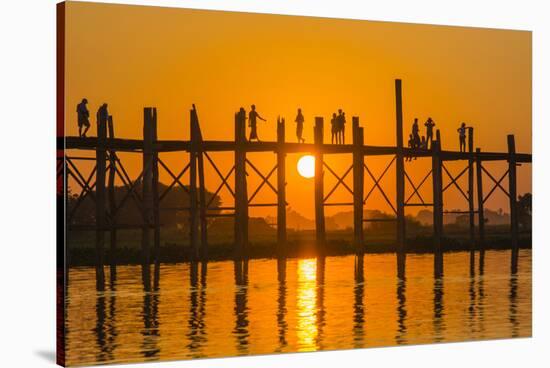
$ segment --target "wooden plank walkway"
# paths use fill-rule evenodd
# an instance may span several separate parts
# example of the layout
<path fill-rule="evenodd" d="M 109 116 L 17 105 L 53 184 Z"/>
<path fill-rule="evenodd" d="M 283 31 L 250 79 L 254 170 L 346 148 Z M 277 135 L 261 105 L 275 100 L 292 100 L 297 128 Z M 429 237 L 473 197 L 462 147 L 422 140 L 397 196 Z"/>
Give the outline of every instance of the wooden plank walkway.
<path fill-rule="evenodd" d="M 250 153 L 259 152 L 283 152 L 288 154 L 299 153 L 314 153 L 319 150 L 324 154 L 352 154 L 357 148 L 352 144 L 339 145 L 335 144 L 294 143 L 290 142 L 281 143 L 274 141 L 267 141 L 263 142 L 243 142 L 243 150 Z M 508 152 L 463 152 L 442 150 L 440 154 L 443 161 L 469 160 L 478 158 L 482 161 L 507 161 L 509 157 Z M 72 136 L 57 138 L 57 149 L 83 150 L 96 150 L 98 146 L 98 139 L 94 137 L 81 138 Z M 119 152 L 143 152 L 143 140 L 133 139 L 108 138 L 104 141 L 106 149 L 115 150 Z M 154 152 L 191 152 L 191 141 L 167 140 L 157 140 L 152 148 Z M 202 140 L 201 149 L 208 152 L 234 152 L 237 145 L 234 141 Z M 383 146 L 362 145 L 361 152 L 366 156 L 385 156 L 397 154 L 397 147 Z M 428 149 L 412 149 L 403 147 L 403 156 L 420 157 L 432 157 L 432 151 Z M 531 163 L 532 155 L 525 153 L 516 153 L 516 163 Z"/>

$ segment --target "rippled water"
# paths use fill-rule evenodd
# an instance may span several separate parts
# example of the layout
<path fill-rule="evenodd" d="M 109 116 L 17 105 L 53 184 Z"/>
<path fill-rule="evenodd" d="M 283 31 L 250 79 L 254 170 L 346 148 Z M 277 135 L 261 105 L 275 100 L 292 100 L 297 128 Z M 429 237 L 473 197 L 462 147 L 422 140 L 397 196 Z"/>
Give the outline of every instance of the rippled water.
<path fill-rule="evenodd" d="M 155 292 L 143 292 L 140 266 L 118 266 L 116 281 L 103 292 L 96 292 L 94 268 L 75 268 L 70 270 L 67 306 L 67 365 L 78 365 L 225 356 L 334 349 L 531 336 L 531 250 L 521 250 L 519 272 L 515 277 L 509 274 L 510 251 L 491 251 L 486 253 L 484 276 L 469 277 L 469 254 L 465 252 L 445 254 L 445 276 L 440 279 L 433 279 L 433 257 L 429 255 L 408 255 L 406 281 L 398 281 L 394 254 L 365 255 L 362 263 L 356 256 L 328 257 L 324 259 L 292 259 L 282 263 L 272 259 L 252 260 L 244 264 L 227 261 L 196 265 L 184 264 L 167 264 L 161 266 L 159 290 Z"/>

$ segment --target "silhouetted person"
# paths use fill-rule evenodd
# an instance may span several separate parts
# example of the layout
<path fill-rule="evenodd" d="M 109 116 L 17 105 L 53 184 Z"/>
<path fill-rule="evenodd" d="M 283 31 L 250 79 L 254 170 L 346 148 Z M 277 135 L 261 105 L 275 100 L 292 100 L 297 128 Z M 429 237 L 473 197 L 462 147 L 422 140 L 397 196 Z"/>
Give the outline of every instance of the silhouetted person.
<path fill-rule="evenodd" d="M 89 111 L 86 105 L 87 105 L 88 102 L 86 98 L 83 98 L 81 102 L 77 105 L 76 112 L 77 112 L 79 132 L 79 137 L 86 137 L 86 134 L 90 127 L 89 118 Z M 86 128 L 82 132 L 83 127 Z"/>
<path fill-rule="evenodd" d="M 246 112 L 244 108 L 242 106 L 239 110 L 238 115 L 239 118 L 245 121 L 246 121 L 247 117 L 246 119 Z"/>
<path fill-rule="evenodd" d="M 345 144 L 345 125 L 346 123 L 345 112 L 342 112 L 340 122 L 340 128 L 341 144 Z"/>
<path fill-rule="evenodd" d="M 414 147 L 412 148 L 418 148 L 420 145 L 419 127 L 418 124 L 418 118 L 415 118 L 412 127 L 412 132 L 414 143 Z"/>
<path fill-rule="evenodd" d="M 331 143 L 334 144 L 335 142 L 338 143 L 338 132 L 339 128 L 338 117 L 336 113 L 333 113 L 331 121 Z"/>
<path fill-rule="evenodd" d="M 409 148 L 413 149 L 414 147 L 414 139 L 412 134 L 409 134 L 408 145 Z M 411 161 L 412 157 L 412 155 L 410 154 L 406 156 L 406 161 Z"/>
<path fill-rule="evenodd" d="M 466 150 L 466 129 L 468 128 L 464 122 L 462 122 L 461 126 L 457 130 L 457 131 L 459 134 L 459 138 L 460 152 L 465 152 Z"/>
<path fill-rule="evenodd" d="M 428 118 L 424 125 L 426 126 L 426 148 L 428 148 L 428 144 L 430 144 L 430 146 L 433 142 L 433 128 L 436 124 L 435 123 L 430 116 Z"/>
<path fill-rule="evenodd" d="M 425 136 L 422 136 L 421 139 L 420 148 L 423 149 L 427 149 L 427 144 L 428 146 L 427 140 Z"/>
<path fill-rule="evenodd" d="M 296 133 L 297 139 L 299 143 L 304 143 L 305 141 L 302 136 L 303 132 L 304 117 L 302 113 L 301 108 L 298 108 L 297 116 L 296 117 L 295 121 L 297 125 L 296 126 Z"/>
<path fill-rule="evenodd" d="M 255 139 L 259 142 L 260 142 L 257 132 L 257 119 L 259 119 L 265 122 L 267 120 L 263 118 L 262 118 L 255 109 L 256 108 L 254 104 L 252 105 L 251 106 L 251 110 L 249 113 L 249 126 L 251 129 L 249 138 L 249 142 Z"/>
<path fill-rule="evenodd" d="M 338 115 L 336 119 L 336 140 L 338 144 L 342 144 L 342 126 L 344 125 L 342 115 L 342 109 L 338 109 Z"/>
<path fill-rule="evenodd" d="M 100 124 L 106 124 L 108 119 L 109 114 L 108 111 L 107 107 L 108 107 L 107 103 L 103 103 L 98 110 L 96 114 L 97 123 L 98 127 Z"/>

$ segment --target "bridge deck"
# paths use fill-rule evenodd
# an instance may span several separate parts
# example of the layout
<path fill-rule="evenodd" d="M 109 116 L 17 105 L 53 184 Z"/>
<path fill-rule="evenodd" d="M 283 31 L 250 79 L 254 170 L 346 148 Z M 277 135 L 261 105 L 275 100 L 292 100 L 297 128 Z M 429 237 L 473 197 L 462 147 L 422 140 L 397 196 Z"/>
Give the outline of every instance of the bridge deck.
<path fill-rule="evenodd" d="M 354 146 L 350 144 L 337 145 L 333 144 L 323 144 L 319 146 L 311 143 L 280 143 L 271 141 L 263 142 L 245 142 L 244 149 L 248 152 L 277 152 L 281 150 L 287 153 L 314 153 L 319 149 L 325 154 L 351 154 L 354 150 Z M 451 151 L 441 151 L 441 158 L 446 161 L 475 159 L 477 154 L 482 161 L 497 161 L 508 160 L 509 156 L 508 152 L 487 152 L 475 153 Z M 98 141 L 96 137 L 88 137 L 84 138 L 71 136 L 57 139 L 57 149 L 96 150 Z M 141 152 L 143 148 L 143 139 L 133 139 L 107 138 L 105 148 L 125 152 Z M 158 152 L 178 152 L 182 151 L 189 152 L 191 148 L 190 141 L 178 140 L 158 140 L 153 148 Z M 232 141 L 207 140 L 202 142 L 201 149 L 210 152 L 227 152 L 236 150 L 236 143 Z M 363 151 L 366 156 L 373 156 L 394 155 L 398 152 L 396 147 L 386 146 L 377 146 L 363 145 Z M 414 157 L 430 157 L 433 151 L 425 149 L 417 149 L 403 148 L 403 154 Z M 516 161 L 522 163 L 530 163 L 533 155 L 524 153 L 516 153 Z"/>

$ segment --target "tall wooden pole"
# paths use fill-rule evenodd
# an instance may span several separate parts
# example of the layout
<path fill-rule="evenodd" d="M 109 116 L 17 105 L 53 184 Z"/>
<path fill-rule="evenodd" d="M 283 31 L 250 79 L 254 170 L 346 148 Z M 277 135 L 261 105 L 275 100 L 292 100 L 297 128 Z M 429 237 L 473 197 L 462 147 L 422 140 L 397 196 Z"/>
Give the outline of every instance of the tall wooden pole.
<path fill-rule="evenodd" d="M 432 150 L 432 170 L 433 192 L 433 221 L 434 233 L 433 237 L 434 245 L 434 277 L 440 277 L 443 275 L 443 255 L 442 246 L 443 224 L 443 206 L 442 183 L 442 171 L 441 148 L 441 142 L 440 131 L 436 130 L 436 140 Z"/>
<path fill-rule="evenodd" d="M 364 178 L 364 157 L 363 153 L 364 135 L 363 128 L 359 126 L 359 117 L 352 117 L 353 129 L 353 143 L 354 147 L 353 156 L 353 177 L 354 185 L 353 189 L 354 223 L 354 246 L 357 253 L 363 253 L 363 200 Z"/>
<path fill-rule="evenodd" d="M 476 150 L 476 169 L 477 191 L 477 202 L 478 206 L 477 210 L 478 218 L 479 246 L 479 272 L 481 276 L 484 272 L 484 266 L 485 244 L 485 229 L 484 204 L 483 187 L 483 183 L 482 162 L 480 156 L 480 150 L 478 147 Z"/>
<path fill-rule="evenodd" d="M 200 128 L 199 121 L 195 105 L 193 105 L 193 109 L 191 111 L 191 118 L 197 143 L 197 155 L 199 186 L 199 208 L 200 230 L 200 238 L 201 242 L 200 253 L 200 257 L 203 261 L 207 259 L 208 255 L 207 232 L 206 201 L 205 174 L 204 176 L 204 161 L 202 143 L 202 136 Z"/>
<path fill-rule="evenodd" d="M 473 276 L 475 273 L 475 220 L 474 177 L 474 157 L 473 159 L 474 145 L 473 128 L 469 126 L 468 131 L 468 151 L 470 155 L 468 161 L 468 198 L 469 220 L 470 248 L 470 274 Z"/>
<path fill-rule="evenodd" d="M 116 207 L 115 184 L 116 164 L 116 152 L 114 148 L 109 149 L 109 162 L 108 185 L 108 193 L 109 211 L 111 219 L 110 234 L 110 276 L 111 282 L 116 281 L 116 248 L 117 238 L 116 219 L 115 215 Z M 113 121 L 112 116 L 109 115 L 108 120 L 108 135 L 110 139 L 115 139 Z"/>
<path fill-rule="evenodd" d="M 189 222 L 190 226 L 189 233 L 191 253 L 191 260 L 196 262 L 199 258 L 199 233 L 198 208 L 197 185 L 197 166 L 198 146 L 199 144 L 196 130 L 194 126 L 192 115 L 191 114 L 190 127 L 190 170 L 189 197 L 189 203 L 190 215 Z"/>
<path fill-rule="evenodd" d="M 236 144 L 235 151 L 235 248 L 235 256 L 237 260 L 242 260 L 247 248 L 248 238 L 248 202 L 246 172 L 246 152 L 245 148 L 246 142 L 246 133 L 245 128 L 246 114 L 244 109 L 235 115 L 235 140 Z"/>
<path fill-rule="evenodd" d="M 104 233 L 106 221 L 105 200 L 106 190 L 105 186 L 106 174 L 106 122 L 102 119 L 98 119 L 97 132 L 98 141 L 96 153 L 96 238 L 96 286 L 98 290 L 104 290 L 104 241 L 105 243 Z"/>
<path fill-rule="evenodd" d="M 143 143 L 143 169 L 142 194 L 144 217 L 145 220 L 142 229 L 142 279 L 145 290 L 150 290 L 150 227 L 152 220 L 152 190 L 153 172 L 152 168 L 153 154 L 153 137 L 152 133 L 153 125 L 153 108 L 144 108 Z"/>
<path fill-rule="evenodd" d="M 517 273 L 518 269 L 518 257 L 519 253 L 518 242 L 518 225 L 517 202 L 517 185 L 516 152 L 514 135 L 508 135 L 507 138 L 509 157 L 508 162 L 509 194 L 510 205 L 511 237 L 511 246 L 512 250 L 511 259 L 511 273 Z"/>
<path fill-rule="evenodd" d="M 396 107 L 396 212 L 396 225 L 397 255 L 398 277 L 405 278 L 406 249 L 405 244 L 406 234 L 405 211 L 404 212 L 405 178 L 404 160 L 403 149 L 403 122 L 402 99 L 402 81 L 396 78 L 395 83 Z"/>
<path fill-rule="evenodd" d="M 66 336 L 67 300 L 69 281 L 70 256 L 66 244 L 62 239 L 66 239 L 68 228 L 67 224 L 68 198 L 68 173 L 65 147 L 57 146 L 57 158 L 63 160 L 63 174 L 57 178 L 56 225 L 56 331 L 56 363 L 61 366 L 65 366 L 67 341 Z M 65 14 L 65 2 L 56 3 L 56 88 L 57 92 L 56 105 L 56 138 L 64 138 L 66 134 L 65 127 L 66 120 L 65 111 L 65 102 L 66 98 L 65 89 L 66 85 L 65 52 L 66 45 L 65 36 L 66 19 Z"/>
<path fill-rule="evenodd" d="M 154 267 L 154 288 L 158 289 L 159 285 L 160 271 L 160 219 L 159 196 L 159 180 L 158 157 L 158 152 L 156 149 L 156 143 L 158 139 L 157 126 L 157 109 L 153 107 L 151 113 L 150 129 L 152 153 L 151 156 L 151 177 L 152 175 L 151 190 L 152 216 L 154 229 L 153 230 Z"/>
<path fill-rule="evenodd" d="M 208 244 L 207 231 L 206 202 L 206 190 L 205 186 L 204 163 L 204 159 L 203 152 L 199 152 L 198 157 L 197 155 L 198 161 L 199 187 L 199 209 L 200 231 L 200 238 L 201 242 L 200 251 L 200 259 L 204 261 L 208 259 Z"/>
<path fill-rule="evenodd" d="M 285 118 L 278 120 L 277 127 L 277 140 L 278 144 L 277 155 L 277 252 L 278 256 L 286 254 L 286 243 L 287 239 L 286 226 L 286 154 L 284 150 L 285 136 Z"/>
<path fill-rule="evenodd" d="M 325 250 L 326 235 L 325 230 L 324 205 L 324 181 L 323 158 L 322 148 L 323 142 L 323 117 L 315 117 L 314 136 L 314 144 L 316 145 L 315 160 L 315 178 L 314 187 L 315 214 L 316 230 L 316 242 L 320 254 L 323 255 Z"/>

